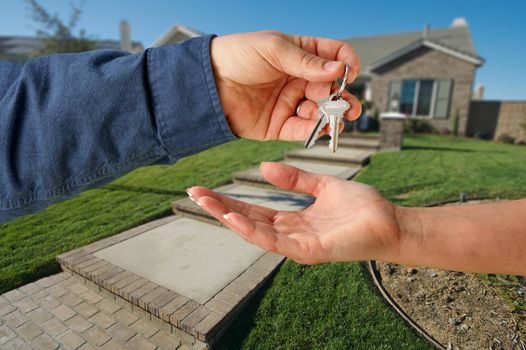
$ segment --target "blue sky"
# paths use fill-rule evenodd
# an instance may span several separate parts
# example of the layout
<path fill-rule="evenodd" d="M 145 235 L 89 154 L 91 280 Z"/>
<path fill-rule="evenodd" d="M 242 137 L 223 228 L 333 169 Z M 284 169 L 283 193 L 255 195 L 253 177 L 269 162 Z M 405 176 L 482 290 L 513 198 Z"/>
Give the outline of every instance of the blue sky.
<path fill-rule="evenodd" d="M 86 0 L 80 27 L 96 38 L 118 38 L 118 24 L 121 19 L 127 19 L 132 25 L 132 37 L 147 46 L 175 23 L 181 23 L 208 33 L 224 34 L 265 29 L 274 29 L 290 33 L 338 38 L 420 30 L 427 24 L 434 28 L 447 27 L 455 17 L 466 17 L 477 51 L 486 61 L 485 65 L 477 71 L 476 82 L 486 85 L 486 99 L 504 99 L 509 100 L 526 99 L 526 37 L 526 0 L 487 1 L 483 0 L 460 0 L 380 1 L 376 0 L 358 1 L 276 1 L 272 0 L 258 1 L 207 1 L 190 1 Z M 0 4 L 0 35 L 31 35 L 36 31 L 23 0 L 2 0 Z M 61 14 L 64 21 L 68 19 L 69 4 L 67 0 L 39 0 L 51 12 Z"/>

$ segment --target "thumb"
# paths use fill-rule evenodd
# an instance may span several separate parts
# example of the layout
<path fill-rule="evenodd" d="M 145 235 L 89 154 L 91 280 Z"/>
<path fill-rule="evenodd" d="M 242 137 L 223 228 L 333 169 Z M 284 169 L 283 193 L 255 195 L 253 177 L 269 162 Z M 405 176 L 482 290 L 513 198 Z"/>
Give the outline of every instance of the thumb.
<path fill-rule="evenodd" d="M 344 73 L 345 67 L 343 62 L 328 60 L 303 50 L 291 43 L 287 43 L 276 55 L 280 63 L 283 72 L 295 77 L 304 79 L 311 82 L 319 82 L 321 83 L 334 81 Z"/>
<path fill-rule="evenodd" d="M 281 163 L 267 162 L 261 162 L 260 169 L 262 175 L 268 182 L 281 189 L 303 193 L 316 196 L 320 187 L 319 185 L 324 180 L 325 176 L 307 172 L 292 166 Z"/>

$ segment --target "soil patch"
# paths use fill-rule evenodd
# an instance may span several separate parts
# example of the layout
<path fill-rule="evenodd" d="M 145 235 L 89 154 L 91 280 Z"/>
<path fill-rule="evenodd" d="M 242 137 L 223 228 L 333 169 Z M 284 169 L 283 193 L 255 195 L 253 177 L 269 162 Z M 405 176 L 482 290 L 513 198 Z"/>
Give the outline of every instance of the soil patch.
<path fill-rule="evenodd" d="M 377 266 L 382 278 L 382 283 L 386 289 L 405 312 L 429 334 L 448 349 L 515 349 L 526 350 L 526 320 L 519 315 L 514 315 L 507 303 L 493 286 L 488 284 L 480 275 L 423 268 L 408 268 L 389 263 L 377 262 Z M 518 288 L 522 289 L 522 293 L 526 292 L 526 285 L 519 284 Z"/>

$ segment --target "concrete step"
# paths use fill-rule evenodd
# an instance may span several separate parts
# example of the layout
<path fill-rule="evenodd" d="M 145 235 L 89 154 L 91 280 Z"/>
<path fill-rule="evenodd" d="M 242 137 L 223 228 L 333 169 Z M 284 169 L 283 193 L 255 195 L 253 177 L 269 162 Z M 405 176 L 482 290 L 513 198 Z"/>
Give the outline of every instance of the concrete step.
<path fill-rule="evenodd" d="M 372 138 L 361 138 L 347 137 L 339 138 L 338 147 L 343 147 L 363 149 L 378 150 L 379 148 L 379 140 Z M 328 146 L 330 138 L 326 137 L 328 138 L 324 138 L 317 143 Z"/>
<path fill-rule="evenodd" d="M 292 211 L 300 210 L 311 204 L 315 200 L 311 197 L 290 192 L 277 190 L 272 188 L 267 188 L 251 186 L 240 184 L 231 184 L 215 189 L 215 191 L 228 196 L 242 201 L 267 207 L 277 210 Z M 217 225 L 221 225 L 217 220 L 188 198 L 183 199 L 172 203 L 172 208 L 174 212 L 181 215 L 208 223 Z"/>
<path fill-rule="evenodd" d="M 352 165 L 365 165 L 369 162 L 370 155 L 375 152 L 372 150 L 356 149 L 344 147 L 338 148 L 337 153 L 332 153 L 326 145 L 317 145 L 309 149 L 303 149 L 289 152 L 285 155 L 287 160 L 301 160 L 308 161 L 329 162 L 333 164 Z"/>
<path fill-rule="evenodd" d="M 225 228 L 178 216 L 172 216 L 151 222 L 62 255 L 57 258 L 63 269 L 77 277 L 86 285 L 96 289 L 107 298 L 156 326 L 169 332 L 181 342 L 194 349 L 208 349 L 215 343 L 253 296 L 285 259 L 281 256 L 268 252 L 248 243 Z"/>
<path fill-rule="evenodd" d="M 364 139 L 373 139 L 377 140 L 379 139 L 379 135 L 378 134 L 374 134 L 358 132 L 342 132 L 340 135 L 340 137 L 345 138 Z"/>
<path fill-rule="evenodd" d="M 358 165 L 350 165 L 350 166 L 328 163 L 315 162 L 300 160 L 289 160 L 281 162 L 298 168 L 310 172 L 319 174 L 336 176 L 346 180 L 352 178 L 362 167 Z M 238 172 L 233 175 L 235 183 L 263 187 L 268 187 L 275 188 L 263 178 L 259 170 L 259 166 L 245 171 Z"/>

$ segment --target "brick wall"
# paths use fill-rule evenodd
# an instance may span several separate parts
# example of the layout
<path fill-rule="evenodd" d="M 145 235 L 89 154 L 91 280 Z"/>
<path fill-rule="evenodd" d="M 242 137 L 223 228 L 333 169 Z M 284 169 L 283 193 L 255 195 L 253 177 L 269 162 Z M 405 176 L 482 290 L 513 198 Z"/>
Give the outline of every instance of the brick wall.
<path fill-rule="evenodd" d="M 496 128 L 501 105 L 501 101 L 487 101 L 477 100 L 471 102 L 471 103 L 466 131 L 466 136 L 471 137 L 477 137 L 485 139 L 494 139 Z"/>
<path fill-rule="evenodd" d="M 522 124 L 526 122 L 526 101 L 502 101 L 495 135 L 495 139 L 504 134 L 507 134 L 515 138 L 516 142 L 521 141 L 526 141 L 526 131 Z"/>
<path fill-rule="evenodd" d="M 502 135 L 506 134 L 514 137 L 516 142 L 526 141 L 526 131 L 522 124 L 526 123 L 526 101 L 472 101 L 469 116 L 468 126 L 466 134 L 468 136 L 480 137 L 498 140 Z"/>
<path fill-rule="evenodd" d="M 421 48 L 380 68 L 371 74 L 371 81 L 373 94 L 372 98 L 374 105 L 381 113 L 387 110 L 387 98 L 389 82 L 393 80 L 414 79 L 450 79 L 453 81 L 451 98 L 448 117 L 444 118 L 435 118 L 425 119 L 438 129 L 446 128 L 452 130 L 453 128 L 453 117 L 458 109 L 459 115 L 459 133 L 464 135 L 466 128 L 470 104 L 475 67 L 471 64 L 438 51 L 426 48 Z"/>

